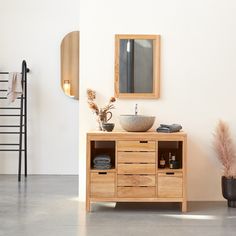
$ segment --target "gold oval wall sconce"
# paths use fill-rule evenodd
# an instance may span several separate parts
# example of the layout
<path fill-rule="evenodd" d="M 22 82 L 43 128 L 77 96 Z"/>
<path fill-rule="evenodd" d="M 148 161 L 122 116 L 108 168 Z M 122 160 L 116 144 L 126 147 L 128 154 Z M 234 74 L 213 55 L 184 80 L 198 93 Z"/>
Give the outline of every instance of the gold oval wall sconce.
<path fill-rule="evenodd" d="M 68 33 L 63 39 L 61 43 L 61 87 L 65 94 L 70 97 L 75 99 L 79 99 L 79 31 L 75 31 Z"/>

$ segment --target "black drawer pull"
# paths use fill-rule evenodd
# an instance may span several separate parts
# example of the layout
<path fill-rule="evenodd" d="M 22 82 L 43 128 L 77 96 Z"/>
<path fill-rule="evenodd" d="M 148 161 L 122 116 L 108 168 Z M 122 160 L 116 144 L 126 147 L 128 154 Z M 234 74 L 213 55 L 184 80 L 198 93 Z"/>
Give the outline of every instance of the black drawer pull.
<path fill-rule="evenodd" d="M 172 172 L 166 172 L 166 175 L 174 175 L 176 173 Z"/>
<path fill-rule="evenodd" d="M 108 173 L 106 172 L 98 172 L 99 175 L 106 175 Z"/>
<path fill-rule="evenodd" d="M 148 141 L 138 141 L 141 143 L 148 143 Z"/>

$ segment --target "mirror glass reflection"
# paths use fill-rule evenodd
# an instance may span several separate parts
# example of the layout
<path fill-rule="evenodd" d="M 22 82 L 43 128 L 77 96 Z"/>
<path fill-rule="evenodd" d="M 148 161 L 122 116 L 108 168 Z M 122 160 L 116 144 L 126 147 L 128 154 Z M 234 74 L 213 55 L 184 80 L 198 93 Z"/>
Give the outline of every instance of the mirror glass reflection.
<path fill-rule="evenodd" d="M 149 39 L 120 39 L 120 46 L 119 69 L 119 87 L 120 93 L 153 93 L 153 40 Z"/>

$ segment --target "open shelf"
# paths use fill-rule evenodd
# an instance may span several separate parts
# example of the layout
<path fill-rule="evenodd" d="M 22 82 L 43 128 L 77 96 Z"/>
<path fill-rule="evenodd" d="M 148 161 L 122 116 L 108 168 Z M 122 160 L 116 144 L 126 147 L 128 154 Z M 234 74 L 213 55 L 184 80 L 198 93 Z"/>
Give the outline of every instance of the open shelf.
<path fill-rule="evenodd" d="M 90 169 L 95 172 L 103 172 L 114 171 L 115 169 L 115 141 L 91 141 L 91 158 Z M 99 156 L 100 155 L 108 155 L 111 159 L 111 168 L 109 169 L 96 169 L 94 168 L 94 164 L 93 162 L 95 157 Z"/>
<path fill-rule="evenodd" d="M 158 171 L 172 171 L 181 170 L 183 166 L 183 142 L 181 141 L 158 141 L 157 146 L 158 144 Z M 169 167 L 169 154 L 170 152 L 172 157 L 174 155 L 179 164 L 179 168 L 171 169 Z M 160 160 L 162 156 L 165 160 L 166 166 L 165 170 L 164 168 L 160 168 Z"/>

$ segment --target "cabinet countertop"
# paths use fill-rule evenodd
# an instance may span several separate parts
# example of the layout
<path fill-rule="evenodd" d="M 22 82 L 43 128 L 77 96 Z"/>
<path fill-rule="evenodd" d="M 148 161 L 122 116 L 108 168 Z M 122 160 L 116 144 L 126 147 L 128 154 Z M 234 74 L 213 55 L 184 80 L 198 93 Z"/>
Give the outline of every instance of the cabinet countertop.
<path fill-rule="evenodd" d="M 139 132 L 129 132 L 122 130 L 116 130 L 111 132 L 99 131 L 94 130 L 96 131 L 91 131 L 87 132 L 87 136 L 90 137 L 102 137 L 100 136 L 107 137 L 112 137 L 116 138 L 123 137 L 127 138 L 130 137 L 148 138 L 152 139 L 161 138 L 174 138 L 183 137 L 181 138 L 188 136 L 186 135 L 188 134 L 183 131 L 171 133 L 160 133 L 155 131 Z"/>

